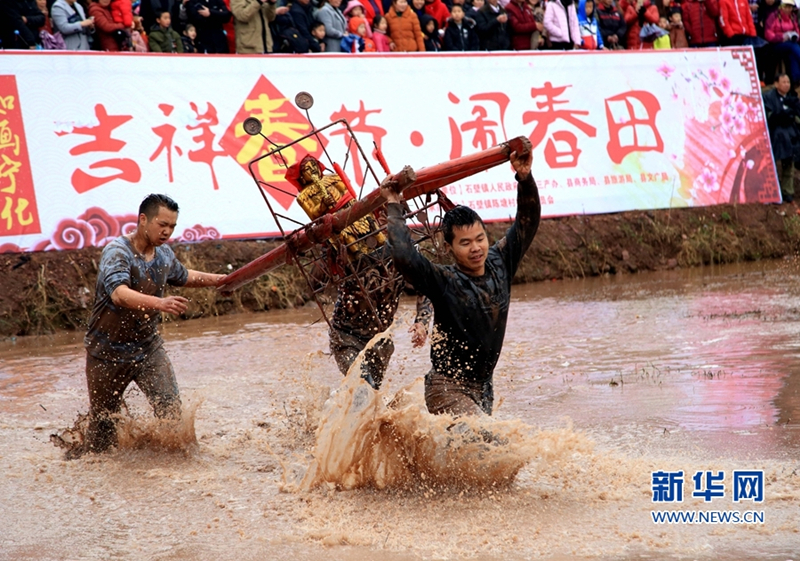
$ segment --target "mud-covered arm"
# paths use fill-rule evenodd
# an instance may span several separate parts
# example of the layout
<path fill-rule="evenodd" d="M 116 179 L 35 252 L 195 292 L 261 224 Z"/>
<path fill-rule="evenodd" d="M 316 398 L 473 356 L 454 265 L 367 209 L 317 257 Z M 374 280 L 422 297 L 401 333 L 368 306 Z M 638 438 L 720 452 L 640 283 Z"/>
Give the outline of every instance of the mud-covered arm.
<path fill-rule="evenodd" d="M 496 246 L 503 256 L 505 262 L 509 272 L 509 280 L 512 279 L 523 256 L 530 246 L 538 228 L 541 215 L 541 206 L 537 187 L 531 173 L 532 157 L 530 153 L 517 155 L 515 151 L 511 156 L 511 162 L 516 172 L 515 177 L 518 183 L 517 196 L 517 212 L 514 224 L 507 230 L 505 238 L 499 241 Z"/>
<path fill-rule="evenodd" d="M 433 313 L 433 307 L 429 298 L 421 294 L 418 293 L 416 303 L 416 314 L 414 323 L 419 323 L 426 327 L 428 326 Z"/>
<path fill-rule="evenodd" d="M 387 206 L 387 231 L 390 249 L 395 267 L 402 274 L 406 281 L 413 285 L 417 292 L 434 300 L 441 292 L 441 275 L 435 266 L 418 252 L 412 240 L 410 231 L 405 222 L 403 205 L 398 202 L 390 202 Z"/>
<path fill-rule="evenodd" d="M 541 210 L 538 189 L 530 172 L 527 177 L 523 178 L 516 176 L 518 183 L 517 212 L 514 224 L 507 230 L 504 245 L 502 239 L 499 243 L 512 279 L 522 258 L 530 246 L 538 229 L 541 215 Z"/>

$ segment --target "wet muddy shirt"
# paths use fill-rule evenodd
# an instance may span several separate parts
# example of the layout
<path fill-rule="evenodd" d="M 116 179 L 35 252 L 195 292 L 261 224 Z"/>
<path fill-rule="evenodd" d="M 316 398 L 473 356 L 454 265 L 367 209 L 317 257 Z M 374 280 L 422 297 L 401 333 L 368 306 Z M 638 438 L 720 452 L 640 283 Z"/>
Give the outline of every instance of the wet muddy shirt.
<path fill-rule="evenodd" d="M 434 308 L 434 335 L 431 339 L 431 358 L 434 369 L 442 375 L 482 383 L 490 382 L 502 348 L 506 326 L 512 280 L 520 261 L 532 242 L 539 225 L 541 210 L 537 188 L 531 176 L 518 182 L 517 214 L 515 222 L 507 231 L 505 236 L 490 248 L 486 259 L 484 275 L 479 277 L 469 275 L 452 266 L 435 265 L 418 253 L 412 245 L 410 233 L 404 221 L 402 205 L 388 204 L 388 234 L 395 266 L 416 289 L 430 299 Z"/>
<path fill-rule="evenodd" d="M 392 324 L 402 294 L 407 283 L 395 268 L 387 255 L 374 266 L 358 272 L 358 279 L 349 279 L 338 284 L 337 297 L 331 321 L 332 327 L 367 341 L 380 332 L 384 331 Z M 427 323 L 431 313 L 430 303 L 425 297 L 417 301 L 417 317 L 415 321 Z M 379 251 L 388 251 L 384 245 Z M 370 298 L 364 297 L 365 289 Z"/>
<path fill-rule="evenodd" d="M 144 256 L 138 252 L 127 237 L 123 236 L 116 239 L 106 246 L 102 253 L 96 287 L 95 301 L 84 343 L 89 355 L 99 359 L 120 362 L 139 361 L 163 343 L 157 331 L 161 313 L 153 310 L 135 310 L 115 305 L 110 296 L 116 288 L 123 285 L 144 294 L 163 297 L 166 285 L 182 286 L 188 281 L 188 271 L 177 259 L 169 246 L 163 245 L 155 248 L 154 259 L 145 262 Z"/>

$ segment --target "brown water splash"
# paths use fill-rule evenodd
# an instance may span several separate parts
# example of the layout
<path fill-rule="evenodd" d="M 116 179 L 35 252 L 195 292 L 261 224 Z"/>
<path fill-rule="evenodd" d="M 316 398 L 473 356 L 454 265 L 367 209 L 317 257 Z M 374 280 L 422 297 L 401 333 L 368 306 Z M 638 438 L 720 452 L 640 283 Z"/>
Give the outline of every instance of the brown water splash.
<path fill-rule="evenodd" d="M 500 487 L 509 485 L 521 469 L 535 459 L 552 459 L 567 456 L 575 451 L 589 451 L 592 445 L 570 429 L 542 433 L 517 420 L 497 420 L 489 416 L 456 418 L 451 415 L 429 415 L 424 402 L 424 382 L 421 376 L 392 396 L 386 388 L 376 391 L 359 377 L 363 352 L 355 361 L 344 381 L 325 404 L 317 432 L 312 461 L 299 483 L 286 485 L 286 489 L 308 491 L 322 485 L 343 489 L 370 487 L 380 489 L 418 485 L 430 489 Z M 368 349 L 381 338 L 392 335 L 384 333 L 371 340 Z"/>
<path fill-rule="evenodd" d="M 180 420 L 149 418 L 132 415 L 125 406 L 121 412 L 112 416 L 116 424 L 119 450 L 139 450 L 143 449 L 173 453 L 178 452 L 187 454 L 195 452 L 198 446 L 195 430 L 196 413 L 202 402 L 202 400 L 184 406 Z M 55 446 L 65 449 L 65 460 L 77 459 L 88 452 L 85 443 L 85 436 L 89 423 L 87 415 L 79 414 L 73 426 L 50 435 L 50 440 Z"/>

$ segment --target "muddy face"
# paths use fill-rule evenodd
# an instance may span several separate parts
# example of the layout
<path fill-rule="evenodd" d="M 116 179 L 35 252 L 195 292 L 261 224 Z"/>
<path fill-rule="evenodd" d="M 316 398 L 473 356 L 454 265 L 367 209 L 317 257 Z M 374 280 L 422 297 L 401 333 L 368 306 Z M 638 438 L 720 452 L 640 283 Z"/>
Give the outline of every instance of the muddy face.
<path fill-rule="evenodd" d="M 453 227 L 453 242 L 447 245 L 454 258 L 458 267 L 463 271 L 475 276 L 481 276 L 484 272 L 484 267 L 489 247 L 488 237 L 484 228 L 480 222 L 476 222 L 471 225 L 460 227 Z"/>

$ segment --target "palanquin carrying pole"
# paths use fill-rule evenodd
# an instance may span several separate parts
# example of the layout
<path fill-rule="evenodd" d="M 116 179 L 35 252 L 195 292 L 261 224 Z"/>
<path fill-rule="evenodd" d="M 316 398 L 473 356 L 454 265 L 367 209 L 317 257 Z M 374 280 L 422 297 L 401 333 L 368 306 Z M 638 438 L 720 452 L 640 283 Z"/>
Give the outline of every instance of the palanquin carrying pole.
<path fill-rule="evenodd" d="M 321 217 L 309 225 L 286 236 L 283 244 L 228 275 L 217 286 L 219 291 L 230 292 L 289 262 L 298 254 L 322 243 L 359 219 L 373 212 L 387 202 L 381 194 L 380 189 L 376 189 L 349 207 Z M 509 161 L 512 152 L 522 155 L 528 153 L 532 147 L 526 137 L 516 137 L 493 148 L 415 171 L 407 166 L 401 171 L 388 177 L 385 181 L 391 182 L 394 189 L 407 200 L 433 192 L 442 187 Z"/>

